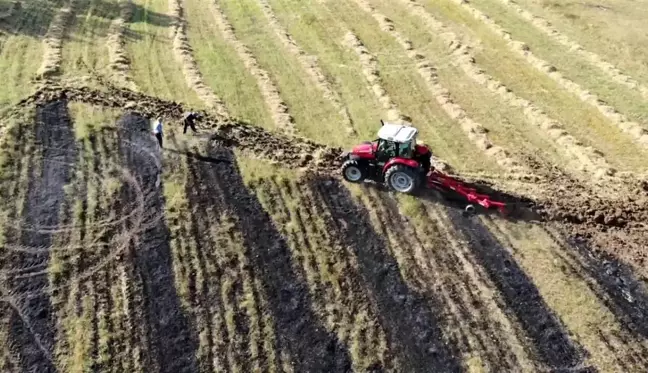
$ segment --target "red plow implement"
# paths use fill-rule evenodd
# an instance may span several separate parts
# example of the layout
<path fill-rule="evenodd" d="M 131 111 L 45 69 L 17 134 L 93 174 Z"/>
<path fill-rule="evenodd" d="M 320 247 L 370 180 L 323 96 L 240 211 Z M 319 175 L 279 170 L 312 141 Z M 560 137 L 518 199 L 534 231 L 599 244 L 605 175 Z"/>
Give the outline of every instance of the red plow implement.
<path fill-rule="evenodd" d="M 427 187 L 438 191 L 447 197 L 454 197 L 453 199 L 465 200 L 468 204 L 465 209 L 469 214 L 475 212 L 475 204 L 481 206 L 486 209 L 497 209 L 502 215 L 507 215 L 511 212 L 510 207 L 507 203 L 493 200 L 489 195 L 478 192 L 476 188 L 468 186 L 467 184 L 450 176 L 444 174 L 436 170 L 432 170 L 427 177 Z"/>

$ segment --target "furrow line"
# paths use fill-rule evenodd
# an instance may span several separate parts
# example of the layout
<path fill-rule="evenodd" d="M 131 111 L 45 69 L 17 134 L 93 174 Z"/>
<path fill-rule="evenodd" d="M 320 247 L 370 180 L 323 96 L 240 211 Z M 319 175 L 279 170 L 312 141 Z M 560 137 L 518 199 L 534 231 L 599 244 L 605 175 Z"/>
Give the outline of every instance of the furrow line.
<path fill-rule="evenodd" d="M 44 38 L 43 43 L 44 50 L 41 65 L 37 72 L 37 77 L 47 77 L 58 74 L 60 70 L 62 59 L 62 46 L 68 24 L 71 22 L 77 0 L 69 0 L 67 6 L 62 7 L 56 14 Z"/>
<path fill-rule="evenodd" d="M 398 0 L 402 3 L 407 5 L 412 13 L 421 18 L 432 34 L 441 38 L 446 45 L 455 62 L 469 78 L 500 96 L 508 105 L 522 109 L 528 123 L 544 130 L 550 138 L 575 160 L 579 163 L 576 168 L 582 168 L 588 173 L 599 177 L 605 175 L 613 175 L 616 171 L 607 161 L 600 151 L 585 145 L 566 131 L 564 126 L 530 101 L 518 96 L 502 83 L 487 73 L 478 66 L 473 55 L 471 46 L 463 43 L 460 38 L 445 25 L 428 12 L 417 0 Z"/>
<path fill-rule="evenodd" d="M 177 61 L 181 63 L 186 82 L 189 87 L 194 90 L 201 100 L 209 107 L 215 110 L 217 114 L 226 117 L 230 116 L 223 101 L 215 94 L 213 90 L 206 85 L 197 63 L 193 56 L 193 50 L 189 42 L 187 32 L 187 22 L 184 16 L 183 0 L 168 0 L 170 15 L 172 19 L 170 31 L 170 36 L 173 41 L 173 50 Z"/>
<path fill-rule="evenodd" d="M 339 94 L 333 87 L 331 83 L 320 66 L 317 57 L 306 53 L 297 43 L 293 38 L 288 31 L 280 22 L 270 4 L 268 0 L 258 0 L 260 6 L 272 29 L 284 46 L 292 55 L 296 56 L 302 67 L 306 71 L 317 88 L 321 90 L 325 98 L 331 102 L 343 119 L 342 123 L 345 127 L 347 134 L 357 134 L 347 107 Z"/>
<path fill-rule="evenodd" d="M 344 37 L 343 43 L 358 55 L 362 68 L 363 73 L 375 97 L 386 111 L 387 120 L 392 121 L 407 121 L 410 119 L 401 114 L 397 106 L 384 88 L 382 84 L 377 58 L 373 55 L 370 52 L 359 38 L 359 37 L 349 30 Z"/>
<path fill-rule="evenodd" d="M 109 54 L 109 63 L 108 68 L 111 74 L 112 80 L 117 82 L 127 88 L 136 91 L 137 87 L 134 81 L 130 75 L 130 59 L 125 48 L 125 43 L 124 35 L 127 30 L 127 24 L 131 21 L 133 10 L 133 5 L 132 0 L 120 0 L 119 5 L 120 11 L 118 17 L 112 21 L 109 29 L 107 41 L 107 46 Z"/>
<path fill-rule="evenodd" d="M 242 62 L 255 78 L 265 100 L 266 104 L 270 110 L 275 124 L 283 131 L 289 135 L 296 135 L 296 130 L 294 120 L 290 113 L 287 105 L 281 97 L 279 89 L 267 71 L 262 69 L 258 61 L 249 48 L 238 39 L 235 33 L 234 28 L 218 3 L 218 0 L 210 0 L 211 9 L 215 23 L 221 32 L 223 38 L 234 48 Z"/>
<path fill-rule="evenodd" d="M 415 49 L 412 41 L 400 34 L 391 20 L 378 12 L 367 0 L 354 0 L 357 5 L 376 20 L 382 30 L 392 36 L 407 53 L 407 56 L 415 62 L 418 73 L 423 79 L 429 91 L 434 95 L 435 99 L 450 118 L 457 121 L 470 140 L 487 155 L 494 158 L 502 167 L 515 173 L 520 173 L 524 171 L 529 171 L 529 167 L 524 165 L 510 155 L 502 146 L 494 145 L 487 135 L 488 130 L 479 123 L 470 118 L 464 109 L 454 102 L 448 90 L 440 84 L 436 69 L 425 56 Z"/>
<path fill-rule="evenodd" d="M 553 26 L 549 21 L 541 17 L 537 16 L 525 9 L 514 0 L 499 0 L 500 2 L 514 10 L 524 19 L 528 21 L 537 29 L 557 42 L 569 48 L 570 51 L 575 51 L 583 57 L 587 59 L 590 63 L 605 73 L 615 81 L 637 91 L 646 99 L 648 99 L 648 87 L 642 84 L 630 76 L 624 73 L 613 64 L 604 60 L 601 56 L 594 52 L 587 50 L 583 46 L 572 40 Z"/>
<path fill-rule="evenodd" d="M 464 9 L 476 19 L 482 22 L 493 32 L 502 38 L 510 49 L 525 59 L 530 65 L 556 82 L 567 91 L 579 98 L 581 101 L 590 105 L 597 109 L 600 113 L 614 124 L 624 133 L 628 134 L 640 145 L 648 148 L 648 130 L 642 127 L 639 123 L 631 121 L 624 115 L 620 113 L 613 107 L 605 103 L 597 96 L 564 76 L 558 69 L 547 62 L 534 55 L 529 46 L 523 42 L 513 39 L 510 32 L 506 30 L 492 19 L 479 10 L 472 6 L 468 0 L 451 0 Z"/>

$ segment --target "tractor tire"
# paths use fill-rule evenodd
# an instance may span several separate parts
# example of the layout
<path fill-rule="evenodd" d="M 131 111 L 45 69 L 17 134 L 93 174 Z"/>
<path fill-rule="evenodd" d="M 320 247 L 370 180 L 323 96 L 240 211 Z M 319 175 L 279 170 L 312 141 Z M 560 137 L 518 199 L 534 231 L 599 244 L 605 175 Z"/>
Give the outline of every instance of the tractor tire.
<path fill-rule="evenodd" d="M 384 178 L 385 182 L 390 189 L 401 193 L 412 194 L 419 188 L 422 179 L 420 175 L 421 173 L 409 167 L 402 165 L 396 165 L 391 167 L 385 172 L 385 176 Z"/>
<path fill-rule="evenodd" d="M 364 181 L 367 176 L 367 172 L 366 168 L 359 164 L 359 162 L 355 160 L 348 160 L 342 164 L 342 175 L 345 180 L 352 183 L 359 183 Z"/>

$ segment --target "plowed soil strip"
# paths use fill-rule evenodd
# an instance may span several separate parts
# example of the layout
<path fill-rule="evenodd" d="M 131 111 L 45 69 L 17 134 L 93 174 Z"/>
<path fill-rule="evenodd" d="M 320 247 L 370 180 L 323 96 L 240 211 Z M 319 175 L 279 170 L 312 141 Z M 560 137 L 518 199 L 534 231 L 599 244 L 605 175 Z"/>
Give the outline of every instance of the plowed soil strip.
<path fill-rule="evenodd" d="M 36 140 L 43 145 L 40 154 L 41 158 L 34 161 L 40 165 L 32 164 L 25 202 L 22 212 L 22 222 L 29 226 L 57 226 L 59 222 L 59 212 L 64 202 L 65 195 L 64 188 L 71 180 L 71 167 L 76 161 L 74 136 L 65 101 L 60 101 L 39 109 L 37 113 L 35 131 Z M 13 305 L 16 309 L 12 316 L 10 336 L 13 344 L 19 347 L 23 370 L 49 371 L 54 369 L 52 357 L 54 345 L 54 316 L 48 293 L 43 290 L 48 288 L 48 278 L 44 274 L 36 276 L 13 280 L 8 283 L 8 288 L 19 297 Z M 20 245 L 29 248 L 49 247 L 53 244 L 54 236 L 50 233 L 24 231 L 19 236 L 6 238 L 19 240 Z M 22 253 L 16 257 L 16 269 L 30 263 L 42 262 L 46 264 L 49 256 L 47 252 L 36 254 Z M 36 169 L 40 170 L 40 174 L 35 174 Z"/>
<path fill-rule="evenodd" d="M 432 34 L 443 40 L 457 65 L 464 71 L 467 76 L 477 83 L 496 93 L 509 105 L 522 109 L 528 123 L 538 127 L 546 132 L 548 136 L 558 144 L 576 163 L 574 167 L 578 169 L 583 169 L 588 173 L 595 176 L 612 175 L 615 171 L 607 162 L 600 152 L 585 145 L 567 132 L 562 124 L 550 117 L 545 112 L 530 101 L 518 96 L 499 81 L 482 70 L 476 63 L 470 46 L 462 42 L 460 38 L 441 22 L 425 10 L 423 6 L 415 0 L 398 0 L 410 8 L 411 13 L 422 19 Z"/>
<path fill-rule="evenodd" d="M 364 287 L 377 308 L 380 322 L 385 329 L 390 348 L 398 357 L 404 371 L 436 371 L 451 372 L 460 371 L 460 362 L 456 359 L 453 346 L 448 346 L 444 341 L 437 314 L 438 310 L 431 308 L 429 302 L 417 291 L 410 288 L 400 272 L 398 263 L 390 254 L 386 242 L 374 229 L 371 223 L 368 211 L 356 203 L 350 193 L 337 181 L 324 178 L 315 178 L 310 181 L 314 189 L 319 189 L 321 198 L 333 217 L 331 230 L 339 232 L 340 241 L 354 251 L 358 265 L 358 270 L 362 277 Z M 435 353 L 429 354 L 432 349 Z"/>
<path fill-rule="evenodd" d="M 626 116 L 620 113 L 613 107 L 604 103 L 594 94 L 584 89 L 579 85 L 563 76 L 556 68 L 545 61 L 535 56 L 528 46 L 524 43 L 513 39 L 510 32 L 504 29 L 492 19 L 479 10 L 474 7 L 466 0 L 450 0 L 464 9 L 476 19 L 482 22 L 494 33 L 501 37 L 506 43 L 510 50 L 518 54 L 537 70 L 546 75 L 558 83 L 563 88 L 577 97 L 583 102 L 591 105 L 623 132 L 627 134 L 631 137 L 640 145 L 644 147 L 648 147 L 648 131 L 638 123 L 630 121 Z"/>
<path fill-rule="evenodd" d="M 133 5 L 132 0 L 119 0 L 119 16 L 111 22 L 107 42 L 107 46 L 109 54 L 109 69 L 111 73 L 111 78 L 115 81 L 127 88 L 135 91 L 137 88 L 130 74 L 130 59 L 125 48 L 125 33 L 128 28 L 128 24 L 131 20 L 133 13 Z"/>
<path fill-rule="evenodd" d="M 478 264 L 484 269 L 500 292 L 507 307 L 520 325 L 528 339 L 532 343 L 531 350 L 535 360 L 542 364 L 536 368 L 558 369 L 575 368 L 581 367 L 585 357 L 582 353 L 583 347 L 571 338 L 561 321 L 548 306 L 531 280 L 509 251 L 479 220 L 467 219 L 462 218 L 460 213 L 454 210 L 448 210 L 447 214 L 454 230 L 460 234 L 462 239 L 468 242 L 474 258 Z"/>
<path fill-rule="evenodd" d="M 243 63 L 257 79 L 258 86 L 264 97 L 266 104 L 271 112 L 275 123 L 280 129 L 289 135 L 294 135 L 296 131 L 294 121 L 287 106 L 280 96 L 279 89 L 268 72 L 261 67 L 257 60 L 248 47 L 237 38 L 233 27 L 218 3 L 218 0 L 209 0 L 212 13 L 216 24 L 221 32 L 222 36 L 236 51 Z"/>
<path fill-rule="evenodd" d="M 332 103 L 342 117 L 342 124 L 348 134 L 356 134 L 348 109 L 339 94 L 334 88 L 317 61 L 317 57 L 307 54 L 297 43 L 282 25 L 276 16 L 268 0 L 258 0 L 260 6 L 271 27 L 286 49 L 298 59 L 302 67 L 307 73 L 313 82 L 322 92 L 325 98 Z"/>
<path fill-rule="evenodd" d="M 559 43 L 582 56 L 593 65 L 605 73 L 615 81 L 639 92 L 644 98 L 648 100 L 648 87 L 638 82 L 630 76 L 625 74 L 619 69 L 611 63 L 606 61 L 599 55 L 586 49 L 582 46 L 557 29 L 547 20 L 541 17 L 535 15 L 513 0 L 497 0 L 501 3 L 517 12 L 522 18 L 529 22 L 537 29 L 555 41 Z"/>
<path fill-rule="evenodd" d="M 190 45 L 186 31 L 187 23 L 184 17 L 183 0 L 169 0 L 169 8 L 172 19 L 172 25 L 170 29 L 171 38 L 173 39 L 173 48 L 175 56 L 178 61 L 182 66 L 184 75 L 188 86 L 195 91 L 199 98 L 204 101 L 207 106 L 215 110 L 218 115 L 225 116 L 229 116 L 227 109 L 221 99 L 204 82 L 197 63 L 193 56 L 193 51 Z"/>
<path fill-rule="evenodd" d="M 72 18 L 77 0 L 69 0 L 67 5 L 60 9 L 54 18 L 46 35 L 43 41 L 44 45 L 43 58 L 41 65 L 37 73 L 38 76 L 50 76 L 58 73 L 61 66 L 62 58 L 62 46 L 67 27 Z"/>
<path fill-rule="evenodd" d="M 188 321 L 181 307 L 174 282 L 168 238 L 169 233 L 164 220 L 156 215 L 165 210 L 162 192 L 158 185 L 161 170 L 152 158 L 157 152 L 155 141 L 147 133 L 148 121 L 141 117 L 126 114 L 120 121 L 119 135 L 121 140 L 128 140 L 129 143 L 120 142 L 120 151 L 123 161 L 131 172 L 136 175 L 145 197 L 145 219 L 142 229 L 134 238 L 132 244 L 136 251 L 131 251 L 134 268 L 132 273 L 126 268 L 125 281 L 141 280 L 141 286 L 133 286 L 133 307 L 145 307 L 139 311 L 131 308 L 131 313 L 136 324 L 132 325 L 140 333 L 142 344 L 134 344 L 142 349 L 142 359 L 146 366 L 157 366 L 161 372 L 177 372 L 186 367 L 195 371 L 195 358 L 196 346 L 191 337 Z M 124 190 L 126 201 L 133 200 L 132 191 Z M 150 151 L 153 155 L 145 153 Z"/>
<path fill-rule="evenodd" d="M 486 135 L 487 131 L 483 126 L 470 118 L 463 108 L 454 102 L 448 90 L 440 84 L 435 69 L 425 57 L 415 49 L 412 42 L 397 31 L 392 21 L 384 15 L 378 13 L 372 5 L 367 0 L 354 0 L 360 8 L 371 15 L 379 25 L 382 31 L 386 32 L 394 38 L 416 65 L 417 70 L 425 82 L 428 88 L 448 116 L 459 122 L 461 128 L 467 136 L 478 148 L 497 161 L 499 165 L 516 173 L 530 170 L 512 157 L 505 149 L 492 143 Z"/>
<path fill-rule="evenodd" d="M 226 148 L 208 147 L 208 156 L 217 159 L 227 159 L 232 163 L 220 162 L 212 165 L 210 169 L 214 174 L 215 186 L 222 194 L 224 209 L 232 212 L 235 219 L 234 229 L 241 232 L 242 241 L 246 248 L 246 252 L 253 249 L 255 254 L 249 253 L 248 259 L 254 272 L 265 285 L 269 308 L 275 320 L 275 332 L 282 347 L 289 351 L 293 359 L 292 363 L 296 372 L 307 371 L 345 371 L 350 368 L 351 362 L 345 347 L 324 327 L 314 313 L 307 286 L 294 271 L 289 248 L 258 200 L 247 188 L 244 183 L 232 152 Z"/>

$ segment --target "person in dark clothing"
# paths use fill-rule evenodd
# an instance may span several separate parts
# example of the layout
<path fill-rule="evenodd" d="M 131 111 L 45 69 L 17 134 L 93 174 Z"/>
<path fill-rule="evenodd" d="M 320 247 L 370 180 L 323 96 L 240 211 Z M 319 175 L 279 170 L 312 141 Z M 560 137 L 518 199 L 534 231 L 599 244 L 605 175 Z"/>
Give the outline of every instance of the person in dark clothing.
<path fill-rule="evenodd" d="M 188 112 L 190 113 L 185 113 L 183 123 L 184 121 L 184 127 L 183 134 L 186 134 L 188 126 L 189 128 L 190 126 L 192 130 L 195 134 L 197 131 L 195 125 L 195 121 L 199 119 L 199 115 L 195 112 Z"/>

